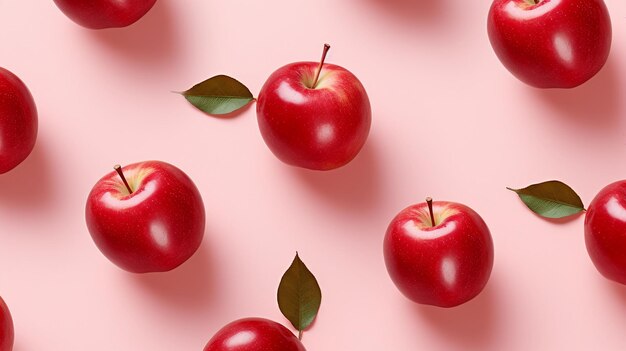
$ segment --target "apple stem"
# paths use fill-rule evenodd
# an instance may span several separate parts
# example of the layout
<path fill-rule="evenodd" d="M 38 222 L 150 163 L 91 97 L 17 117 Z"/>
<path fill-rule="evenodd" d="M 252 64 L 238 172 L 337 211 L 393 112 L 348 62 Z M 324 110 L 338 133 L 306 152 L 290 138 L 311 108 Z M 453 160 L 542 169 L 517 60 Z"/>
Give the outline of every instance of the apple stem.
<path fill-rule="evenodd" d="M 299 340 L 302 341 L 303 334 L 303 330 L 299 330 L 298 337 Z"/>
<path fill-rule="evenodd" d="M 116 171 L 122 180 L 124 184 L 129 192 L 129 194 L 132 194 L 133 192 L 123 173 L 122 168 L 119 164 L 114 166 L 115 171 Z"/>
<path fill-rule="evenodd" d="M 328 52 L 330 48 L 330 44 L 324 44 L 323 54 L 322 55 L 320 63 L 316 72 L 316 75 L 312 85 L 312 89 L 315 89 L 317 85 L 319 78 L 322 69 Z"/>
<path fill-rule="evenodd" d="M 429 210 L 432 227 L 434 227 L 436 226 L 433 209 L 433 201 L 431 197 L 427 197 L 426 200 L 428 207 Z"/>

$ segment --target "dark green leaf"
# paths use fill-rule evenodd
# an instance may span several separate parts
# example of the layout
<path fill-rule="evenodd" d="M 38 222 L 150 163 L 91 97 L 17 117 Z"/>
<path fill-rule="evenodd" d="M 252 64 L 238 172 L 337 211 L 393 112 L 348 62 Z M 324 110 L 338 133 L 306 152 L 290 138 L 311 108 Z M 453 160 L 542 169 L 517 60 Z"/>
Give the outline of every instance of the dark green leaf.
<path fill-rule="evenodd" d="M 576 214 L 585 210 L 582 201 L 572 188 L 565 184 L 559 181 L 554 180 L 536 184 L 534 184 L 522 189 L 516 189 L 506 188 L 512 191 L 516 192 L 529 209 L 541 216 L 548 218 L 562 218 Z"/>
<path fill-rule="evenodd" d="M 249 89 L 237 80 L 224 75 L 219 75 L 208 79 L 194 86 L 190 89 L 181 93 L 189 102 L 197 108 L 209 114 L 216 115 L 228 114 L 237 110 L 245 106 L 253 100 L 254 98 Z"/>
<path fill-rule="evenodd" d="M 315 277 L 308 269 L 297 254 L 291 265 L 282 277 L 278 290 L 278 301 L 279 307 L 284 316 L 288 319 L 297 330 L 301 332 L 309 326 L 314 320 L 320 307 L 321 301 L 321 290 Z"/>

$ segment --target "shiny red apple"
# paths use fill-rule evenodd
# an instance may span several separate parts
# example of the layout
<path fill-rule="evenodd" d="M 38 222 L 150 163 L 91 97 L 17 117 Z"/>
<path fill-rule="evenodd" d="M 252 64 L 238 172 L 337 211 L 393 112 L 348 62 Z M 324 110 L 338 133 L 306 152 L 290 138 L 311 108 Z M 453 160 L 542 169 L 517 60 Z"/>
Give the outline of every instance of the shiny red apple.
<path fill-rule="evenodd" d="M 490 231 L 481 217 L 473 210 L 462 204 L 441 201 L 435 202 L 427 198 L 427 202 L 411 206 L 401 211 L 389 224 L 384 241 L 384 256 L 387 269 L 392 280 L 401 292 L 408 298 L 417 303 L 445 307 L 453 307 L 469 301 L 482 291 L 490 277 L 494 258 L 494 250 Z"/>
<path fill-rule="evenodd" d="M 267 319 L 257 318 L 247 318 L 235 321 L 225 326 L 214 335 L 203 349 L 203 351 L 306 351 L 303 345 L 293 333 L 280 324 Z"/>
<path fill-rule="evenodd" d="M 610 18 L 606 6 L 602 0 L 493 0 L 488 17 L 488 33 L 491 44 L 499 59 L 512 74 L 525 83 L 538 88 L 572 88 L 584 83 L 596 74 L 604 65 L 608 57 L 611 45 L 612 31 Z"/>
<path fill-rule="evenodd" d="M 598 271 L 607 278 L 622 284 L 626 284 L 626 179 L 608 185 L 600 191 L 588 206 L 584 223 L 585 241 L 588 253 Z"/>
<path fill-rule="evenodd" d="M 125 27 L 134 23 L 144 16 L 153 6 L 157 0 L 53 0 L 65 15 L 81 26 L 92 29 L 99 29 L 121 27 Z"/>
<path fill-rule="evenodd" d="M 0 296 L 0 351 L 10 351 L 13 349 L 14 337 L 14 328 L 12 318 L 8 308 L 4 301 Z"/>
<path fill-rule="evenodd" d="M 122 269 L 136 273 L 168 271 L 177 267 L 193 255 L 200 245 L 204 234 L 205 224 L 205 212 L 203 202 L 198 190 L 192 181 L 183 171 L 168 163 L 157 161 L 148 161 L 129 165 L 123 168 L 116 166 L 116 171 L 107 174 L 95 184 L 88 197 L 86 207 L 86 221 L 89 232 L 100 251 L 110 260 Z"/>
<path fill-rule="evenodd" d="M 275 156 L 289 165 L 316 170 L 328 170 L 340 167 L 351 161 L 360 151 L 368 136 L 371 123 L 371 107 L 366 91 L 357 77 L 347 70 L 339 66 L 323 63 L 329 46 L 325 45 L 321 63 L 307 62 L 299 62 L 286 65 L 274 72 L 268 79 L 259 93 L 257 105 L 258 123 L 263 139 Z"/>
<path fill-rule="evenodd" d="M 36 107 L 33 98 L 28 89 L 25 85 L 19 78 L 9 71 L 0 67 L 0 174 L 5 173 L 14 168 L 27 158 L 33 149 L 36 141 L 38 129 L 38 120 Z"/>

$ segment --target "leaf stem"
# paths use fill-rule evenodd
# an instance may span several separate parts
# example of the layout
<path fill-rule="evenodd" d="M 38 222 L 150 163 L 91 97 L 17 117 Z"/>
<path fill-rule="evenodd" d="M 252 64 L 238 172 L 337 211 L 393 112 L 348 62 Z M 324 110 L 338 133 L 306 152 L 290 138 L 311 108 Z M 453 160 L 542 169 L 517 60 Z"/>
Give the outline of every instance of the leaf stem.
<path fill-rule="evenodd" d="M 433 201 L 431 197 L 427 197 L 426 200 L 428 207 L 431 221 L 432 227 L 435 227 L 436 225 L 433 210 Z"/>
<path fill-rule="evenodd" d="M 330 44 L 324 44 L 324 46 L 323 53 L 321 58 L 320 63 L 316 72 L 316 75 L 312 85 L 312 89 L 316 89 L 317 85 L 325 59 L 330 48 Z"/>
<path fill-rule="evenodd" d="M 133 192 L 123 173 L 122 168 L 122 167 L 118 164 L 114 166 L 115 171 L 116 171 L 122 180 L 124 184 L 129 192 L 129 194 L 132 194 Z"/>
<path fill-rule="evenodd" d="M 299 330 L 298 337 L 299 340 L 302 341 L 303 334 L 303 330 Z"/>

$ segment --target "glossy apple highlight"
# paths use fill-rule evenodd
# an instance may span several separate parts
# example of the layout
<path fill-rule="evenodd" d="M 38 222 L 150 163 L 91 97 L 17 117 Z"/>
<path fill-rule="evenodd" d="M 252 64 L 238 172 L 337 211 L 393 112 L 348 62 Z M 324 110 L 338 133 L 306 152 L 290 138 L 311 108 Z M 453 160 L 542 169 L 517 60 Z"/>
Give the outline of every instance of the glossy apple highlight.
<path fill-rule="evenodd" d="M 361 82 L 349 71 L 339 66 L 323 63 L 329 48 L 326 44 L 321 62 L 297 62 L 281 67 L 270 76 L 260 91 L 257 104 L 257 114 L 260 131 L 264 141 L 277 158 L 290 165 L 315 170 L 331 170 L 347 164 L 357 155 L 363 146 L 369 133 L 371 122 L 371 109 L 369 99 Z"/>
<path fill-rule="evenodd" d="M 608 185 L 599 192 L 589 205 L 586 212 L 584 228 L 586 248 L 593 263 L 599 272 L 606 278 L 622 284 L 626 284 L 626 179 Z"/>
<path fill-rule="evenodd" d="M 525 83 L 538 88 L 572 88 L 582 84 L 591 78 L 604 66 L 610 51 L 612 36 L 611 22 L 606 5 L 602 0 L 493 0 L 488 17 L 488 33 L 491 44 L 496 54 L 502 63 L 512 74 Z"/>
<path fill-rule="evenodd" d="M 389 224 L 384 241 L 384 256 L 387 269 L 392 280 L 401 292 L 408 298 L 417 303 L 445 307 L 453 307 L 469 301 L 482 291 L 490 277 L 494 258 L 493 242 L 488 228 L 483 220 L 475 211 L 464 205 L 452 202 L 439 201 L 434 202 L 428 197 L 427 202 L 410 206 L 399 213 Z"/>
<path fill-rule="evenodd" d="M 129 165 L 123 168 L 116 166 L 114 171 L 106 175 L 97 182 L 88 196 L 85 215 L 88 229 L 96 245 L 105 256 L 122 269 L 137 273 L 170 271 L 187 260 L 199 247 L 204 234 L 205 224 L 205 212 L 203 202 L 198 190 L 192 181 L 183 171 L 168 163 L 157 161 L 148 161 Z"/>
<path fill-rule="evenodd" d="M 282 325 L 267 319 L 257 318 L 245 318 L 233 322 L 225 326 L 212 337 L 203 350 L 204 351 L 261 351 L 265 350 L 278 351 L 305 351 L 305 348 L 295 335 Z"/>

